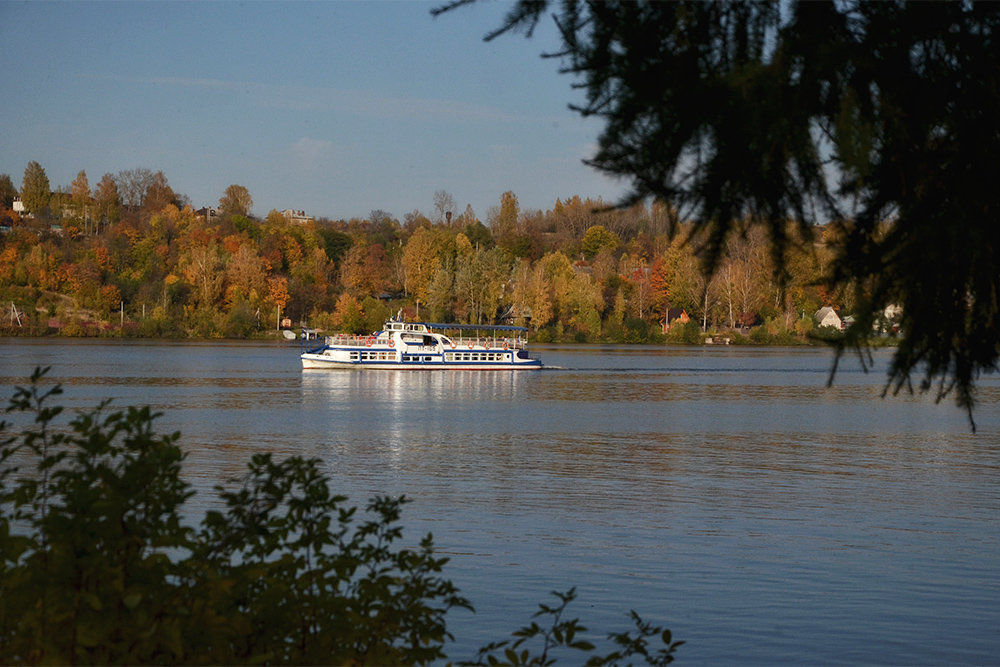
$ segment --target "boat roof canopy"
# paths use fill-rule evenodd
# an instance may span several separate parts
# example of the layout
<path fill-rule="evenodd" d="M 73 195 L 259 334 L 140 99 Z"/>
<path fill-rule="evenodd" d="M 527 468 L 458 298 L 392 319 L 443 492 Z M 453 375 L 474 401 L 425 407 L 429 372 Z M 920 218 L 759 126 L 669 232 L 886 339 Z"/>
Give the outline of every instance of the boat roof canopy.
<path fill-rule="evenodd" d="M 493 325 L 471 324 L 451 324 L 423 322 L 412 322 L 409 324 L 422 324 L 431 329 L 471 330 L 488 331 L 509 331 L 526 332 L 530 330 L 526 327 L 508 325 Z"/>

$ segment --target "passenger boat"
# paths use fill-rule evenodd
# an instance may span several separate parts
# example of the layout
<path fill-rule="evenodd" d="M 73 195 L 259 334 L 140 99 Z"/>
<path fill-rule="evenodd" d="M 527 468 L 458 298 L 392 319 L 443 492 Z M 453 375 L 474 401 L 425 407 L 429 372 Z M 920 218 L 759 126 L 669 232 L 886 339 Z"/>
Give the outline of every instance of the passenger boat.
<path fill-rule="evenodd" d="M 532 358 L 526 347 L 526 328 L 517 326 L 445 324 L 421 322 L 407 322 L 391 319 L 384 323 L 384 329 L 367 336 L 341 334 L 323 337 L 320 345 L 301 351 L 303 369 L 338 368 L 373 368 L 395 370 L 506 370 L 539 369 L 543 366 L 539 359 Z"/>

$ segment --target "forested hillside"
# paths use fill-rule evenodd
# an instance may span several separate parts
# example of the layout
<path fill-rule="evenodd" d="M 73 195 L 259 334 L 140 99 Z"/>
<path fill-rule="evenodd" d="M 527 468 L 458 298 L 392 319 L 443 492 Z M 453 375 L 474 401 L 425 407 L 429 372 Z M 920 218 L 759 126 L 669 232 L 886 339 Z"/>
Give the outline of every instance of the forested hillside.
<path fill-rule="evenodd" d="M 106 175 L 92 189 L 83 170 L 71 185 L 51 190 L 43 168 L 32 161 L 18 192 L 8 175 L 1 175 L 0 296 L 5 334 L 249 337 L 276 330 L 284 320 L 325 330 L 372 331 L 398 309 L 425 320 L 482 323 L 509 322 L 529 326 L 538 340 L 645 342 L 663 337 L 668 317 L 684 311 L 692 323 L 671 326 L 667 337 L 697 343 L 705 330 L 760 342 L 788 342 L 813 330 L 813 314 L 824 305 L 850 313 L 849 295 L 826 292 L 820 285 L 827 259 L 822 233 L 789 249 L 784 284 L 774 274 L 766 241 L 755 228 L 727 244 L 724 260 L 710 281 L 700 271 L 697 239 L 688 239 L 689 226 L 665 203 L 609 211 L 606 203 L 573 196 L 555 199 L 550 211 L 521 210 L 515 193 L 505 192 L 482 218 L 468 205 L 459 213 L 449 193 L 436 192 L 432 214 L 415 210 L 398 218 L 377 209 L 366 219 L 335 220 L 284 215 L 273 209 L 263 220 L 251 216 L 252 199 L 245 186 L 231 185 L 215 204 L 197 210 L 185 196 L 173 191 L 165 174 L 140 168 Z"/>

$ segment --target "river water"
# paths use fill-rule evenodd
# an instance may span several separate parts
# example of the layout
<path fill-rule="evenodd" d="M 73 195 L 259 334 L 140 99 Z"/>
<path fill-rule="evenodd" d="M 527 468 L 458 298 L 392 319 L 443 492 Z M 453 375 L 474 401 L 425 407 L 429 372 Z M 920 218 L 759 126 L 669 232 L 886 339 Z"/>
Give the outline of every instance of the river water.
<path fill-rule="evenodd" d="M 925 396 L 881 397 L 887 354 L 877 354 L 873 374 L 848 359 L 827 389 L 831 352 L 817 349 L 671 348 L 648 346 L 535 346 L 548 369 L 538 372 L 301 371 L 295 345 L 275 343 L 9 340 L 0 340 L 0 380 L 8 392 L 38 365 L 52 365 L 51 377 L 64 385 L 63 405 L 83 409 L 108 396 L 118 405 L 147 404 L 164 411 L 162 430 L 180 430 L 189 456 L 185 476 L 200 491 L 191 504 L 195 515 L 212 505 L 212 486 L 242 473 L 250 455 L 263 450 L 320 457 L 337 490 L 362 506 L 373 494 L 405 494 L 414 501 L 404 509 L 405 542 L 413 546 L 430 531 L 440 552 L 452 558 L 445 572 L 475 604 L 476 613 L 453 612 L 448 624 L 458 641 L 446 651 L 452 659 L 472 658 L 477 647 L 522 626 L 552 591 L 577 587 L 579 597 L 569 610 L 598 635 L 628 629 L 631 609 L 688 642 L 677 651 L 678 664 L 1000 664 L 1000 381 L 982 381 L 974 434 L 963 411 Z"/>

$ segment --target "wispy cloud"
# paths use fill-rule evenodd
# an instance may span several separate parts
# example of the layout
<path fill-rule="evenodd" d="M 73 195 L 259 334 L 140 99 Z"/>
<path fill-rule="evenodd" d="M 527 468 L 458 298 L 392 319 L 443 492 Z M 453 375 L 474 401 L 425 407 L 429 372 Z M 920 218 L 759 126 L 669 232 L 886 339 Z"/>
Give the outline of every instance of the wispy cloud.
<path fill-rule="evenodd" d="M 292 155 L 297 159 L 302 161 L 311 163 L 319 161 L 329 155 L 332 150 L 333 146 L 329 141 L 308 138 L 304 137 L 293 144 L 290 148 Z"/>
<path fill-rule="evenodd" d="M 493 107 L 433 98 L 401 97 L 382 95 L 369 90 L 364 90 L 270 84 L 227 80 L 177 77 L 137 77 L 92 75 L 87 78 L 183 88 L 195 88 L 248 95 L 259 107 L 309 111 L 335 111 L 369 117 L 416 120 L 427 122 L 508 122 L 528 119 Z M 536 119 L 547 123 L 552 119 Z"/>

